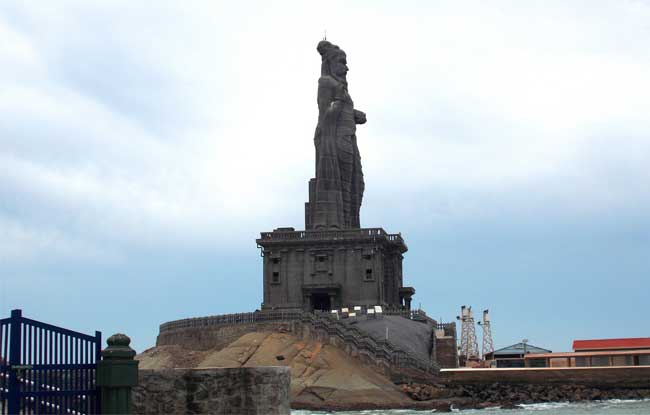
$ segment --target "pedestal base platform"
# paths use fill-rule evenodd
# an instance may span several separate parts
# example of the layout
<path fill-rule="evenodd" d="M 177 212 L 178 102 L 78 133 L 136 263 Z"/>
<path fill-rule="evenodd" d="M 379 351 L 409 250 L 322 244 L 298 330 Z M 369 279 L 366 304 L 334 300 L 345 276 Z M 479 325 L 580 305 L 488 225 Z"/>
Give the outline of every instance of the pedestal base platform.
<path fill-rule="evenodd" d="M 415 291 L 411 288 L 402 286 L 402 260 L 407 247 L 400 234 L 388 234 L 381 228 L 369 228 L 321 231 L 317 230 L 297 231 L 292 228 L 279 228 L 271 232 L 263 232 L 257 242 L 263 258 L 264 300 L 262 309 L 301 309 L 306 311 L 335 309 L 345 307 L 378 305 L 394 307 L 410 305 L 410 297 Z"/>

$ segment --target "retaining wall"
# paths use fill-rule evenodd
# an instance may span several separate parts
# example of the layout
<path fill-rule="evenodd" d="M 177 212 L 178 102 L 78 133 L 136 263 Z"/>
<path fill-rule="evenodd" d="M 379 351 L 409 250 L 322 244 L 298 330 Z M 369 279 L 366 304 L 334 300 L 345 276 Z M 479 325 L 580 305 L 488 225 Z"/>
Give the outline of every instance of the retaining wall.
<path fill-rule="evenodd" d="M 480 369 L 442 369 L 440 373 L 442 381 L 449 384 L 476 385 L 486 385 L 495 383 L 524 385 L 529 384 L 545 385 L 552 384 L 578 384 L 598 387 L 627 388 L 650 388 L 650 366 L 637 366 L 635 367 L 619 367 L 597 368 L 588 367 L 580 368 L 502 368 Z"/>
<path fill-rule="evenodd" d="M 255 415 L 259 414 L 278 415 L 290 415 L 289 389 L 290 385 L 290 371 L 288 367 L 257 367 L 253 368 L 166 369 L 139 370 L 139 383 L 132 391 L 133 414 L 202 414 Z"/>
<path fill-rule="evenodd" d="M 258 323 L 253 322 L 239 324 L 216 326 L 194 327 L 187 327 L 170 330 L 161 331 L 157 338 L 156 346 L 175 345 L 179 345 L 194 350 L 222 349 L 245 334 L 260 331 L 285 331 L 294 332 L 293 322 L 268 322 Z"/>
<path fill-rule="evenodd" d="M 434 359 L 439 364 L 441 368 L 458 368 L 457 342 L 455 337 L 451 337 L 435 338 L 434 335 L 435 349 L 435 355 Z"/>

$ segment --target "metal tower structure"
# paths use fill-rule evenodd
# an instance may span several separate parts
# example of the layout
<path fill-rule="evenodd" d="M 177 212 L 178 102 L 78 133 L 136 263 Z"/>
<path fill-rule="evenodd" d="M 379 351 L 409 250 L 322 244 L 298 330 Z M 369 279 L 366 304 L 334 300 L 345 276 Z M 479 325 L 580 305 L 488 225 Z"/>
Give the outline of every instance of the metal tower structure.
<path fill-rule="evenodd" d="M 483 331 L 482 354 L 483 359 L 485 360 L 485 356 L 490 353 L 494 351 L 493 338 L 492 338 L 490 318 L 488 309 L 483 311 L 483 318 L 482 322 L 477 323 L 482 326 Z"/>
<path fill-rule="evenodd" d="M 463 356 L 465 361 L 474 360 L 479 360 L 479 353 L 475 329 L 475 325 L 473 313 L 471 307 L 461 306 L 461 315 L 456 318 L 461 321 L 461 337 L 459 351 L 459 356 Z"/>

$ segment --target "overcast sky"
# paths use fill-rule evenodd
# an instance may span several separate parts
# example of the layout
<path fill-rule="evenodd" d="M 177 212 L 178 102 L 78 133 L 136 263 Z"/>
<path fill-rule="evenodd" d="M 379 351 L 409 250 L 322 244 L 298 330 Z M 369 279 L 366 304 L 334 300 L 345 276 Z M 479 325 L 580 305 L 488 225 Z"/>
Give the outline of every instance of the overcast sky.
<path fill-rule="evenodd" d="M 361 225 L 402 233 L 410 249 L 404 260 L 405 284 L 416 287 L 414 302 L 438 320 L 453 321 L 462 304 L 491 309 L 496 347 L 503 347 L 527 337 L 532 344 L 557 351 L 570 350 L 572 339 L 650 336 L 647 307 L 650 290 L 650 0 L 577 1 L 203 2 L 78 1 L 0 3 L 0 318 L 21 307 L 26 316 L 85 332 L 127 332 L 139 352 L 154 344 L 159 324 L 171 319 L 255 310 L 262 303 L 261 260 L 254 238 L 281 225 L 303 228 L 308 179 L 314 175 L 313 134 L 317 119 L 316 92 L 321 62 L 315 46 L 324 35 L 347 52 L 349 89 L 357 108 L 367 112 L 368 122 L 357 130 L 366 184 Z"/>

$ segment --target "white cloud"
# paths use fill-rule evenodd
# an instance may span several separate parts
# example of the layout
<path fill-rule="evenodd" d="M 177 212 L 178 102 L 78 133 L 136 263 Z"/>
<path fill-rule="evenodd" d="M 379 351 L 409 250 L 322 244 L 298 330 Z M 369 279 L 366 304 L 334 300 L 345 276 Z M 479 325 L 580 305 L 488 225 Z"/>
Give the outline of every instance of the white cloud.
<path fill-rule="evenodd" d="M 63 259 L 73 259 L 76 264 L 90 263 L 95 265 L 111 263 L 119 263 L 123 260 L 123 256 L 110 247 L 102 244 L 89 244 L 88 240 L 77 238 L 66 230 L 42 226 L 34 227 L 29 224 L 24 224 L 12 218 L 0 216 L 0 236 L 3 242 L 0 246 L 0 260 L 6 268 L 11 264 L 23 262 L 43 264 L 49 261 L 57 262 Z"/>
<path fill-rule="evenodd" d="M 195 244 L 213 243 L 224 231 L 243 244 L 250 235 L 241 228 L 263 230 L 282 225 L 300 226 L 309 176 L 313 174 L 313 134 L 317 113 L 315 94 L 320 62 L 314 46 L 324 32 L 348 52 L 350 89 L 358 107 L 368 112 L 369 123 L 358 132 L 368 190 L 364 212 L 374 218 L 395 214 L 388 205 L 369 205 L 368 200 L 415 200 L 425 206 L 439 204 L 462 216 L 504 208 L 495 199 L 517 206 L 530 200 L 529 191 L 563 200 L 563 208 L 597 206 L 599 211 L 648 203 L 639 193 L 649 179 L 639 155 L 647 153 L 648 122 L 645 114 L 650 94 L 647 2 L 554 3 L 537 9 L 506 1 L 497 5 L 417 4 L 352 5 L 342 2 L 318 9 L 304 3 L 231 5 L 193 2 L 150 5 L 74 1 L 62 4 L 18 4 L 7 6 L 0 22 L 0 139 L 3 180 L 0 196 L 23 195 L 6 202 L 3 225 L 26 252 L 32 240 L 34 256 L 43 244 L 36 240 L 45 223 L 44 241 L 50 232 L 93 244 L 121 247 L 162 243 Z M 610 176 L 615 183 L 634 182 L 639 186 L 602 187 Z M 20 225 L 8 225 L 20 211 Z"/>
<path fill-rule="evenodd" d="M 0 17 L 0 66 L 3 67 L 3 72 L 7 72 L 15 79 L 20 79 L 27 72 L 37 71 L 42 69 L 33 46 L 27 37 L 15 31 L 4 21 Z"/>

